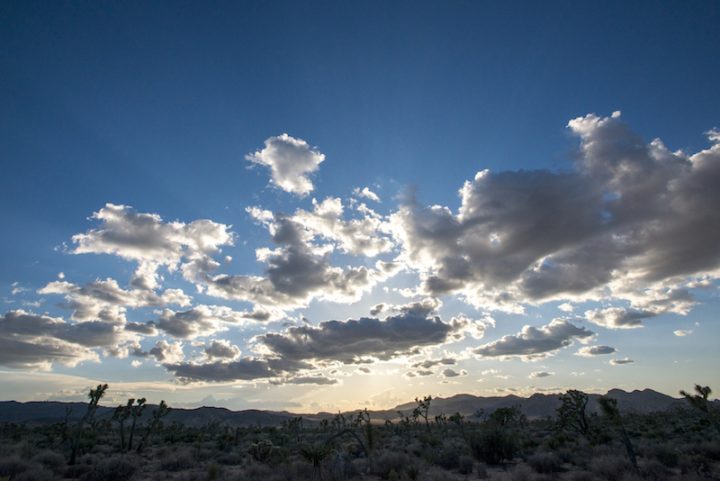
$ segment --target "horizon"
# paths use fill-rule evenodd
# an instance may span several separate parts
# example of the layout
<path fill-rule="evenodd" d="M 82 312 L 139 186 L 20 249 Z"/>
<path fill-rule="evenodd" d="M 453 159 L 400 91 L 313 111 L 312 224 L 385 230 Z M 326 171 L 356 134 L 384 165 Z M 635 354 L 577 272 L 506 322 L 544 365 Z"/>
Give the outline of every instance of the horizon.
<path fill-rule="evenodd" d="M 105 403 L 118 404 L 130 397 L 188 407 L 208 402 L 233 410 L 342 411 L 398 405 L 421 396 L 473 395 L 650 389 L 673 397 L 699 383 L 720 390 L 717 341 L 720 337 L 720 72 L 720 7 L 714 3 L 605 2 L 601 5 L 459 2 L 326 3 L 253 2 L 215 6 L 175 2 L 59 5 L 10 1 L 3 10 L 4 75 L 0 76 L 0 161 L 6 182 L 0 200 L 5 235 L 0 238 L 0 399 L 82 401 L 97 383 L 110 384 Z"/>

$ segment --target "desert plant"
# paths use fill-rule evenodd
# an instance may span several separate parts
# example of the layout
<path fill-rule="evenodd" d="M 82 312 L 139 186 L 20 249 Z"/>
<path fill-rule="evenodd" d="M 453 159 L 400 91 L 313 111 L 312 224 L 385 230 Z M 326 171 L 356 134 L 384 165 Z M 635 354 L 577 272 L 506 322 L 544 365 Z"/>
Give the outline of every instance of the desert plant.
<path fill-rule="evenodd" d="M 85 415 L 81 418 L 75 427 L 70 456 L 68 464 L 72 465 L 75 463 L 80 442 L 84 426 L 93 419 L 98 406 L 99 400 L 104 396 L 105 392 L 108 388 L 108 384 L 101 384 L 96 387 L 96 389 L 91 389 L 88 395 L 90 399 Z"/>
<path fill-rule="evenodd" d="M 430 407 L 432 399 L 432 396 L 429 395 L 422 398 L 424 399 L 414 398 L 417 405 L 413 410 L 412 415 L 414 422 L 417 423 L 419 418 L 423 418 L 425 423 L 426 429 L 430 432 L 429 413 Z"/>
<path fill-rule="evenodd" d="M 497 427 L 491 427 L 474 434 L 470 439 L 470 449 L 473 456 L 479 461 L 497 465 L 513 459 L 519 451 L 519 447 L 516 438 L 511 433 L 504 429 Z"/>
<path fill-rule="evenodd" d="M 609 419 L 612 424 L 616 426 L 620 433 L 625 447 L 628 458 L 637 471 L 637 461 L 634 448 L 626 430 L 616 401 L 618 400 L 604 396 L 598 399 L 598 402 L 604 415 Z"/>
<path fill-rule="evenodd" d="M 137 448 L 137 452 L 140 453 L 149 440 L 151 434 L 159 427 L 162 418 L 168 414 L 172 410 L 167 405 L 163 399 L 161 401 L 157 408 L 153 410 L 152 416 L 153 416 L 151 421 L 147 427 L 146 431 L 142 439 Z"/>
<path fill-rule="evenodd" d="M 558 424 L 561 429 L 570 429 L 588 438 L 590 437 L 590 433 L 591 427 L 587 417 L 586 410 L 588 402 L 588 397 L 586 393 L 578 390 L 568 390 L 565 394 L 561 394 L 559 398 L 561 405 L 557 410 Z"/>
<path fill-rule="evenodd" d="M 128 451 L 132 450 L 134 435 L 138 418 L 141 417 L 146 406 L 146 398 L 141 398 L 136 401 L 133 399 L 129 400 L 130 414 L 132 420 L 129 437 L 127 448 L 127 452 Z M 134 401 L 136 404 L 132 405 Z"/>

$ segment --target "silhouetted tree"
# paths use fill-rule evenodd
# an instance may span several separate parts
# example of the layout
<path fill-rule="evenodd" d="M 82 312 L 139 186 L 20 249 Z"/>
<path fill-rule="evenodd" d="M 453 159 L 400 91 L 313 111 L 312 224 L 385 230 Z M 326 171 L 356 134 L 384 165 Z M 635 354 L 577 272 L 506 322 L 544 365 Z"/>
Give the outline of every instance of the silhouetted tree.
<path fill-rule="evenodd" d="M 632 464 L 637 470 L 637 461 L 634 448 L 626 431 L 624 425 L 617 403 L 616 399 L 603 396 L 598 399 L 598 402 L 604 415 L 617 427 L 621 434 L 623 442 L 625 446 L 628 457 Z"/>
<path fill-rule="evenodd" d="M 590 425 L 587 417 L 586 410 L 588 402 L 588 397 L 586 393 L 578 390 L 569 390 L 564 394 L 562 394 L 558 397 L 562 404 L 557 410 L 558 420 L 560 427 L 570 429 L 586 437 L 590 437 Z"/>
<path fill-rule="evenodd" d="M 68 464 L 72 465 L 75 464 L 81 437 L 83 433 L 83 427 L 93 419 L 98 406 L 99 401 L 103 396 L 108 387 L 108 384 L 97 385 L 96 389 L 91 389 L 88 396 L 90 398 L 85 415 L 83 416 L 75 427 L 75 431 L 72 442 L 70 458 Z"/>

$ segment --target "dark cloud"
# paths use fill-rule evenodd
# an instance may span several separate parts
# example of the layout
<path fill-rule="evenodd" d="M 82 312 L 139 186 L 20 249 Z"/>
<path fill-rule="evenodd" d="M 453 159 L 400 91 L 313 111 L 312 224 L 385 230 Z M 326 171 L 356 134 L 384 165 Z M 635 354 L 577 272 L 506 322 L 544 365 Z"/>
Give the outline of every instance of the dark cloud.
<path fill-rule="evenodd" d="M 579 153 L 572 170 L 562 172 L 544 171 L 480 172 L 460 189 L 461 203 L 457 213 L 444 206 L 424 207 L 411 198 L 390 220 L 408 265 L 424 273 L 424 289 L 431 295 L 459 292 L 477 306 L 512 309 L 524 303 L 578 297 L 624 299 L 630 301 L 634 310 L 643 312 L 644 292 L 661 280 L 668 287 L 681 286 L 685 276 L 705 273 L 714 277 L 720 262 L 720 229 L 708 228 L 720 224 L 720 136 L 711 133 L 712 147 L 692 155 L 669 151 L 658 139 L 647 144 L 620 121 L 619 113 L 605 119 L 591 114 L 570 121 L 569 130 L 580 138 Z M 687 301 L 666 299 L 670 304 Z M 646 309 L 656 315 L 660 310 Z M 664 313 L 677 308 L 668 306 Z"/>
<path fill-rule="evenodd" d="M 599 345 L 595 346 L 585 346 L 578 350 L 577 355 L 585 357 L 590 357 L 594 356 L 611 354 L 616 352 L 616 349 L 614 347 L 603 345 Z"/>
<path fill-rule="evenodd" d="M 384 360 L 403 354 L 416 353 L 420 347 L 443 344 L 455 330 L 452 325 L 441 321 L 439 317 L 429 316 L 427 309 L 419 305 L 409 306 L 405 313 L 382 320 L 374 318 L 363 318 L 356 320 L 322 322 L 317 326 L 301 326 L 289 328 L 285 333 L 270 333 L 259 337 L 258 341 L 263 344 L 274 354 L 285 359 L 306 360 L 340 361 L 353 364 L 358 358 L 369 356 Z"/>
<path fill-rule="evenodd" d="M 582 327 L 578 327 L 566 320 L 556 319 L 541 327 L 524 326 L 521 332 L 516 335 L 509 335 L 475 349 L 473 352 L 484 357 L 501 357 L 518 356 L 528 359 L 536 359 L 544 357 L 572 344 L 574 339 L 586 339 L 592 337 L 594 333 Z"/>
<path fill-rule="evenodd" d="M 208 358 L 237 359 L 240 355 L 240 349 L 226 340 L 213 340 L 210 344 L 205 347 L 204 351 Z"/>

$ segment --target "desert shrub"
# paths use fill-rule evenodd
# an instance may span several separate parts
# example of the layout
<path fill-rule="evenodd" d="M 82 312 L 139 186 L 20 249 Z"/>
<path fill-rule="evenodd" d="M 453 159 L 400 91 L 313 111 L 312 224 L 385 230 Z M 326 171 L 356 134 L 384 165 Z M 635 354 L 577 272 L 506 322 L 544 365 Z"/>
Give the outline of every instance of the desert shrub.
<path fill-rule="evenodd" d="M 397 474 L 401 474 L 406 466 L 409 464 L 409 457 L 404 453 L 386 451 L 376 458 L 373 467 L 374 474 L 378 475 L 383 479 L 387 479 L 391 471 L 395 471 Z"/>
<path fill-rule="evenodd" d="M 520 464 L 515 466 L 510 473 L 510 477 L 511 481 L 535 481 L 535 476 L 533 471 L 528 465 L 524 464 Z"/>
<path fill-rule="evenodd" d="M 126 481 L 130 479 L 137 469 L 137 462 L 134 462 L 129 458 L 122 456 L 116 456 L 104 459 L 93 465 L 92 470 L 84 474 L 80 479 L 82 481 Z"/>
<path fill-rule="evenodd" d="M 223 454 L 217 458 L 217 462 L 224 465 L 238 465 L 243 464 L 244 458 L 243 454 L 237 451 L 231 451 Z"/>
<path fill-rule="evenodd" d="M 419 480 L 424 481 L 456 481 L 456 477 L 449 472 L 443 469 L 433 466 L 425 471 L 420 475 Z"/>
<path fill-rule="evenodd" d="M 669 477 L 670 471 L 664 464 L 659 461 L 655 459 L 651 459 L 641 464 L 640 468 L 640 472 L 643 478 L 647 480 L 654 481 L 663 481 Z"/>
<path fill-rule="evenodd" d="M 434 454 L 434 464 L 448 470 L 453 470 L 459 468 L 460 454 L 456 446 L 446 444 Z"/>
<path fill-rule="evenodd" d="M 556 473 L 562 471 L 562 461 L 558 456 L 553 453 L 539 452 L 534 454 L 527 459 L 527 462 L 536 472 L 545 474 Z"/>
<path fill-rule="evenodd" d="M 194 459 L 188 449 L 180 449 L 176 451 L 168 454 L 160 460 L 160 466 L 163 471 L 169 471 L 171 472 L 180 471 L 192 468 L 198 464 Z"/>
<path fill-rule="evenodd" d="M 665 466 L 673 468 L 678 466 L 679 460 L 679 454 L 674 448 L 669 445 L 665 444 L 661 444 L 651 448 L 649 454 L 660 462 Z"/>
<path fill-rule="evenodd" d="M 597 476 L 593 473 L 588 471 L 574 471 L 569 474 L 569 481 L 596 481 L 598 480 Z"/>
<path fill-rule="evenodd" d="M 488 473 L 486 468 L 485 465 L 481 464 L 477 464 L 476 467 L 476 473 L 478 478 L 481 479 L 485 479 L 488 477 Z"/>
<path fill-rule="evenodd" d="M 458 464 L 458 469 L 459 473 L 464 474 L 472 474 L 474 466 L 474 462 L 473 458 L 467 455 L 464 455 L 459 457 Z"/>
<path fill-rule="evenodd" d="M 488 429 L 475 434 L 470 439 L 470 447 L 472 455 L 479 461 L 485 462 L 491 464 L 499 464 L 505 461 L 512 460 L 517 454 L 519 449 L 515 437 L 506 431 L 501 429 Z"/>
<path fill-rule="evenodd" d="M 1 459 L 0 460 L 0 477 L 6 477 L 10 479 L 13 479 L 20 474 L 32 468 L 34 464 L 22 459 L 18 455 L 14 455 Z"/>
<path fill-rule="evenodd" d="M 309 480 L 313 478 L 313 467 L 310 463 L 298 460 L 295 460 L 286 464 L 282 465 L 280 469 L 284 480 L 289 481 L 302 480 L 307 479 Z"/>
<path fill-rule="evenodd" d="M 590 463 L 590 471 L 609 481 L 620 481 L 625 473 L 631 471 L 633 468 L 629 461 L 625 457 L 608 455 L 603 455 L 594 458 Z"/>
<path fill-rule="evenodd" d="M 10 479 L 14 481 L 52 481 L 57 479 L 53 472 L 47 469 L 42 467 L 36 466 L 29 469 L 19 474 L 15 477 Z"/>
<path fill-rule="evenodd" d="M 66 464 L 64 456 L 56 452 L 49 450 L 44 450 L 37 454 L 32 460 L 41 464 L 46 468 L 51 470 L 56 473 L 60 472 L 65 468 Z"/>

